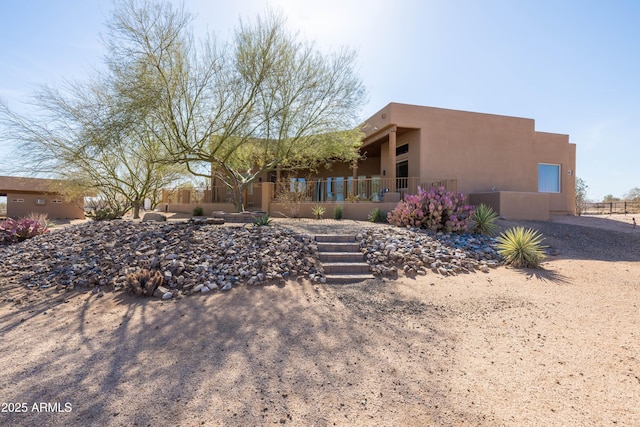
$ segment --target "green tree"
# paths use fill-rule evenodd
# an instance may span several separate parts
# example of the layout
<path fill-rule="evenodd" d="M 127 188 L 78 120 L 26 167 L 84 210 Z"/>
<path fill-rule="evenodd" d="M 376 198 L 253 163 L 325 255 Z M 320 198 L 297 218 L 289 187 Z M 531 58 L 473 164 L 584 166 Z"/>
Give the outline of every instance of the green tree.
<path fill-rule="evenodd" d="M 357 159 L 361 134 L 356 128 L 357 113 L 365 98 L 365 89 L 354 71 L 356 55 L 344 49 L 331 55 L 323 55 L 311 44 L 303 43 L 286 30 L 284 17 L 271 12 L 252 23 L 241 22 L 232 41 L 224 43 L 211 36 L 199 44 L 194 43 L 189 14 L 166 3 L 142 3 L 127 1 L 118 4 L 108 26 L 107 40 L 111 51 L 120 53 L 112 62 L 131 104 L 149 106 L 158 139 L 164 146 L 173 161 L 184 165 L 195 175 L 219 178 L 232 190 L 239 210 L 243 208 L 242 191 L 262 173 L 276 169 L 312 168 L 323 162 Z"/>
<path fill-rule="evenodd" d="M 620 201 L 620 198 L 616 197 L 611 194 L 607 194 L 603 199 L 602 202 L 606 203 Z"/>
<path fill-rule="evenodd" d="M 38 114 L 33 116 L 22 116 L 15 113 L 4 103 L 0 103 L 0 121 L 3 125 L 3 137 L 20 141 L 24 169 L 31 173 L 53 176 L 68 180 L 69 184 L 65 189 L 74 195 L 91 195 L 93 199 L 122 215 L 132 209 L 134 218 L 138 218 L 140 209 L 145 199 L 150 199 L 153 208 L 158 203 L 160 190 L 181 177 L 181 168 L 167 161 L 166 151 L 153 130 L 146 126 L 147 122 L 139 118 L 145 116 L 145 110 L 121 103 L 112 75 L 100 75 L 87 82 L 68 82 L 60 88 L 41 87 L 33 96 L 33 104 L 38 107 Z"/>
<path fill-rule="evenodd" d="M 640 201 L 640 187 L 635 187 L 630 190 L 624 195 L 624 200 L 631 201 Z"/>
<path fill-rule="evenodd" d="M 584 179 L 577 177 L 576 180 L 575 199 L 576 207 L 576 211 L 577 215 L 581 215 L 584 210 L 585 205 L 587 202 L 587 189 L 589 188 Z"/>

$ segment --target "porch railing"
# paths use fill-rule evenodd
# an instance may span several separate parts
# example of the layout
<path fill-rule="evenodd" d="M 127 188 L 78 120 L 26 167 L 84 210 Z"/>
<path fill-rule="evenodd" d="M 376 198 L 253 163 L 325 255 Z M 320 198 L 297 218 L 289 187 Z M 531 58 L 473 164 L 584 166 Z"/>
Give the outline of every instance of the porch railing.
<path fill-rule="evenodd" d="M 323 202 L 378 202 L 382 201 L 386 192 L 392 191 L 392 179 L 381 177 L 365 178 L 336 177 L 319 179 L 291 178 L 277 183 L 275 194 L 276 201 L 290 197 L 294 193 L 300 201 Z M 444 187 L 449 191 L 457 192 L 457 180 L 432 180 L 425 182 L 417 177 L 395 178 L 395 191 L 400 193 L 402 198 L 405 194 L 416 194 L 419 187 L 426 189 L 437 187 Z"/>

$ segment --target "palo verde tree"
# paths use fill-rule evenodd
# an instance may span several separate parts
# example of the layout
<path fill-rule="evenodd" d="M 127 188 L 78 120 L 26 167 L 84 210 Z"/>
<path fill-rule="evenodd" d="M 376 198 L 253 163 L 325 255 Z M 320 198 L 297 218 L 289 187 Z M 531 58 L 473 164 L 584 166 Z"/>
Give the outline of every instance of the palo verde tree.
<path fill-rule="evenodd" d="M 0 102 L 0 123 L 3 137 L 19 141 L 24 168 L 33 173 L 51 175 L 69 180 L 74 194 L 91 194 L 118 214 L 123 214 L 132 208 L 134 218 L 138 218 L 140 209 L 145 199 L 150 199 L 153 208 L 158 202 L 160 190 L 170 185 L 182 176 L 185 168 L 171 161 L 164 142 L 166 129 L 161 123 L 157 113 L 160 109 L 157 76 L 148 72 L 143 61 L 128 62 L 126 54 L 108 41 L 105 71 L 97 72 L 86 81 L 66 81 L 60 88 L 42 87 L 32 95 L 32 104 L 38 109 L 30 116 L 19 115 Z M 130 68 L 123 68 L 123 62 Z"/>
<path fill-rule="evenodd" d="M 276 169 L 312 168 L 321 163 L 357 159 L 361 135 L 356 128 L 356 115 L 364 101 L 365 89 L 354 71 L 355 54 L 347 49 L 325 56 L 311 44 L 301 42 L 285 29 L 285 19 L 272 12 L 250 24 L 241 22 L 231 41 L 223 42 L 211 35 L 200 43 L 195 43 L 188 13 L 167 3 L 137 2 L 131 0 L 118 3 L 108 26 L 107 42 L 111 52 L 119 52 L 112 62 L 131 104 L 150 106 L 147 119 L 172 161 L 184 165 L 192 174 L 221 179 L 232 189 L 238 210 L 243 208 L 242 191 L 262 173 Z"/>

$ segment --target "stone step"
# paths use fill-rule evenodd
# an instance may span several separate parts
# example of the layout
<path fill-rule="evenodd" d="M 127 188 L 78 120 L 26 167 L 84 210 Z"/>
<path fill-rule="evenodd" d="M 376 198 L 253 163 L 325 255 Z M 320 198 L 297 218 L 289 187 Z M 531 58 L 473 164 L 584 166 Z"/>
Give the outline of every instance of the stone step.
<path fill-rule="evenodd" d="M 325 275 L 326 283 L 335 284 L 346 284 L 357 283 L 366 280 L 375 278 L 370 274 L 337 274 L 335 275 Z"/>
<path fill-rule="evenodd" d="M 336 243 L 330 242 L 318 242 L 317 247 L 319 252 L 359 252 L 360 247 L 359 243 L 352 243 L 340 242 Z"/>
<path fill-rule="evenodd" d="M 324 234 L 320 234 L 315 236 L 315 240 L 318 242 L 343 243 L 355 242 L 355 236 L 351 235 Z"/>
<path fill-rule="evenodd" d="M 324 269 L 325 275 L 330 274 L 359 274 L 368 273 L 370 270 L 368 264 L 363 262 L 332 262 L 324 263 L 323 261 L 322 265 Z"/>
<path fill-rule="evenodd" d="M 364 254 L 357 252 L 319 252 L 319 258 L 321 262 L 364 262 Z"/>

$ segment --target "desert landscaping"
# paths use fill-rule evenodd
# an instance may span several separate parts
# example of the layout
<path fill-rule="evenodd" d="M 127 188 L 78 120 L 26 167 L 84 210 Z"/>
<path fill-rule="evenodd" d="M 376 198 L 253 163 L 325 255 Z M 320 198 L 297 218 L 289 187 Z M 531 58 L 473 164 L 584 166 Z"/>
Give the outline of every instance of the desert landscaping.
<path fill-rule="evenodd" d="M 70 227 L 51 232 L 57 239 L 26 242 L 0 250 L 0 317 L 2 374 L 0 424 L 16 426 L 83 426 L 376 425 L 485 425 L 489 426 L 640 425 L 640 228 L 632 227 L 630 215 L 590 217 L 555 217 L 549 222 L 499 220 L 501 230 L 517 224 L 538 229 L 545 237 L 548 256 L 541 269 L 517 269 L 503 265 L 481 268 L 482 261 L 462 271 L 424 269 L 420 274 L 383 274 L 364 282 L 344 285 L 322 283 L 310 261 L 297 264 L 298 277 L 283 275 L 246 283 L 256 276 L 247 265 L 240 281 L 224 292 L 225 278 L 208 292 L 175 292 L 171 298 L 137 297 L 113 287 L 122 280 L 101 283 L 88 274 L 100 271 L 97 261 L 77 268 L 77 276 L 60 261 L 77 249 L 93 256 L 123 262 L 116 250 L 100 252 L 100 235 L 64 238 Z M 283 240 L 280 259 L 298 251 L 308 258 L 313 251 L 311 236 L 325 232 L 366 233 L 372 223 L 344 220 L 276 220 L 269 229 Z M 100 225 L 112 248 L 129 243 L 131 236 L 114 225 Z M 190 245 L 204 245 L 209 227 L 190 234 Z M 187 245 L 185 263 L 200 256 L 198 249 Z M 142 257 L 153 248 L 141 248 L 135 256 Z M 392 226 L 376 224 L 374 234 Z M 35 255 L 46 251 L 51 264 Z M 212 233 L 232 233 L 210 227 Z M 147 238 L 159 230 L 145 230 Z M 295 266 L 299 258 L 286 258 Z M 193 277 L 185 274 L 181 285 Z M 173 237 L 162 237 L 169 246 Z M 216 258 L 207 261 L 215 268 Z"/>

